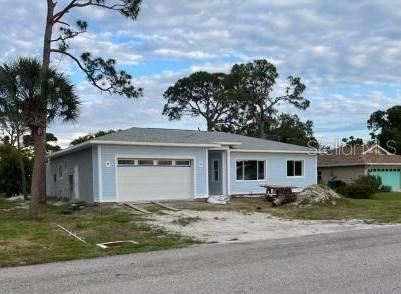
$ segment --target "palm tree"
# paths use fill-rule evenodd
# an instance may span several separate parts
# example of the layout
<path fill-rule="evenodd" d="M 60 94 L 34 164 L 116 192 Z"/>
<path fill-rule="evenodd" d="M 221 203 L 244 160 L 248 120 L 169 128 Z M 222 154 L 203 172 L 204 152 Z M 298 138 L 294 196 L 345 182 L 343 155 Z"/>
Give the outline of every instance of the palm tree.
<path fill-rule="evenodd" d="M 46 129 L 47 125 L 57 118 L 66 121 L 73 121 L 78 117 L 78 113 L 80 103 L 74 87 L 69 81 L 64 74 L 57 72 L 54 68 L 50 68 L 44 76 L 48 76 L 45 96 L 41 96 L 41 82 L 42 66 L 37 60 L 30 58 L 20 58 L 16 61 L 11 63 L 4 63 L 0 65 L 0 107 L 2 107 L 0 114 L 4 117 L 7 113 L 7 109 L 4 105 L 13 107 L 17 109 L 24 126 L 30 130 L 34 143 L 34 161 L 31 188 L 31 192 L 30 217 L 38 217 L 39 203 L 45 200 L 45 176 L 46 146 L 45 142 L 46 136 Z"/>

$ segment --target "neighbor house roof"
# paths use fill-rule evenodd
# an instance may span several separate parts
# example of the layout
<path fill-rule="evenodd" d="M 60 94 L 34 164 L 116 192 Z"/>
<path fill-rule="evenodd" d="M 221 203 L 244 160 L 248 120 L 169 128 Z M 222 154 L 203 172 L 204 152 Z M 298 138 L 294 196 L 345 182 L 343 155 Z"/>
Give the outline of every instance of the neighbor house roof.
<path fill-rule="evenodd" d="M 222 132 L 213 132 L 193 130 L 164 129 L 156 128 L 139 128 L 136 127 L 99 137 L 79 145 L 62 150 L 51 155 L 51 157 L 82 148 L 89 145 L 140 145 L 190 147 L 199 147 L 220 148 L 224 146 L 228 146 L 233 150 L 241 151 L 270 152 L 295 153 L 316 153 L 316 150 L 311 148 L 268 140 L 233 134 Z"/>
<path fill-rule="evenodd" d="M 331 150 L 327 151 L 327 153 L 318 155 L 318 167 L 348 166 L 381 165 L 401 165 L 401 155 L 392 154 L 387 151 L 378 145 L 374 145 L 370 147 L 364 146 L 344 146 Z"/>

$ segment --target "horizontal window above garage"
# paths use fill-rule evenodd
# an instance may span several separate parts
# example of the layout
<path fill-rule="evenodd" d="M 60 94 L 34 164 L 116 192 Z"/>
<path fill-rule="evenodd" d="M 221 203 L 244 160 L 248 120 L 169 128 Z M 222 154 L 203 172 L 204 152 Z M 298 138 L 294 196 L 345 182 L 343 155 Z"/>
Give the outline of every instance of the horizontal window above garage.
<path fill-rule="evenodd" d="M 131 158 L 119 158 L 118 161 L 118 166 L 153 166 L 158 167 L 156 166 L 165 167 L 190 167 L 191 165 L 191 160 L 189 159 L 155 159 L 143 158 L 139 159 Z"/>

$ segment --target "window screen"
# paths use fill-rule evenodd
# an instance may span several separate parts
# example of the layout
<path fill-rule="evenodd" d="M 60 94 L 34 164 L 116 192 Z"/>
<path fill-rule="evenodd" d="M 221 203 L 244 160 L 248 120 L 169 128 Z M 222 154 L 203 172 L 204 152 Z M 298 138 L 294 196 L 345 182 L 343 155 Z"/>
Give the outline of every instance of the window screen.
<path fill-rule="evenodd" d="M 265 161 L 251 160 L 239 160 L 241 161 L 237 161 L 236 165 L 237 169 L 237 180 L 264 180 L 265 178 Z"/>
<path fill-rule="evenodd" d="M 287 176 L 290 177 L 299 176 L 303 176 L 303 161 L 301 160 L 291 160 L 287 161 Z"/>

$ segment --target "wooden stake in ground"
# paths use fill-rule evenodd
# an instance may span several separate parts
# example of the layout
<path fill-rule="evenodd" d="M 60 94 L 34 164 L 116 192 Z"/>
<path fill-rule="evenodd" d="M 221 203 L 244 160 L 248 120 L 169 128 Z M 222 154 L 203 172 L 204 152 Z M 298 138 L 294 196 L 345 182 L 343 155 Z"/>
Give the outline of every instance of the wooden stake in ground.
<path fill-rule="evenodd" d="M 141 212 L 145 214 L 149 214 L 152 213 L 148 211 L 142 208 L 141 208 L 134 204 L 130 203 L 125 203 L 125 205 L 131 208 Z"/>
<path fill-rule="evenodd" d="M 159 202 L 155 201 L 152 201 L 150 202 L 156 205 L 160 206 L 166 209 L 174 211 L 180 211 L 180 209 L 175 208 Z"/>
<path fill-rule="evenodd" d="M 70 235 L 74 237 L 80 241 L 86 244 L 88 244 L 87 242 L 72 232 L 63 227 L 63 226 L 56 224 L 56 225 L 64 231 L 68 233 Z"/>

